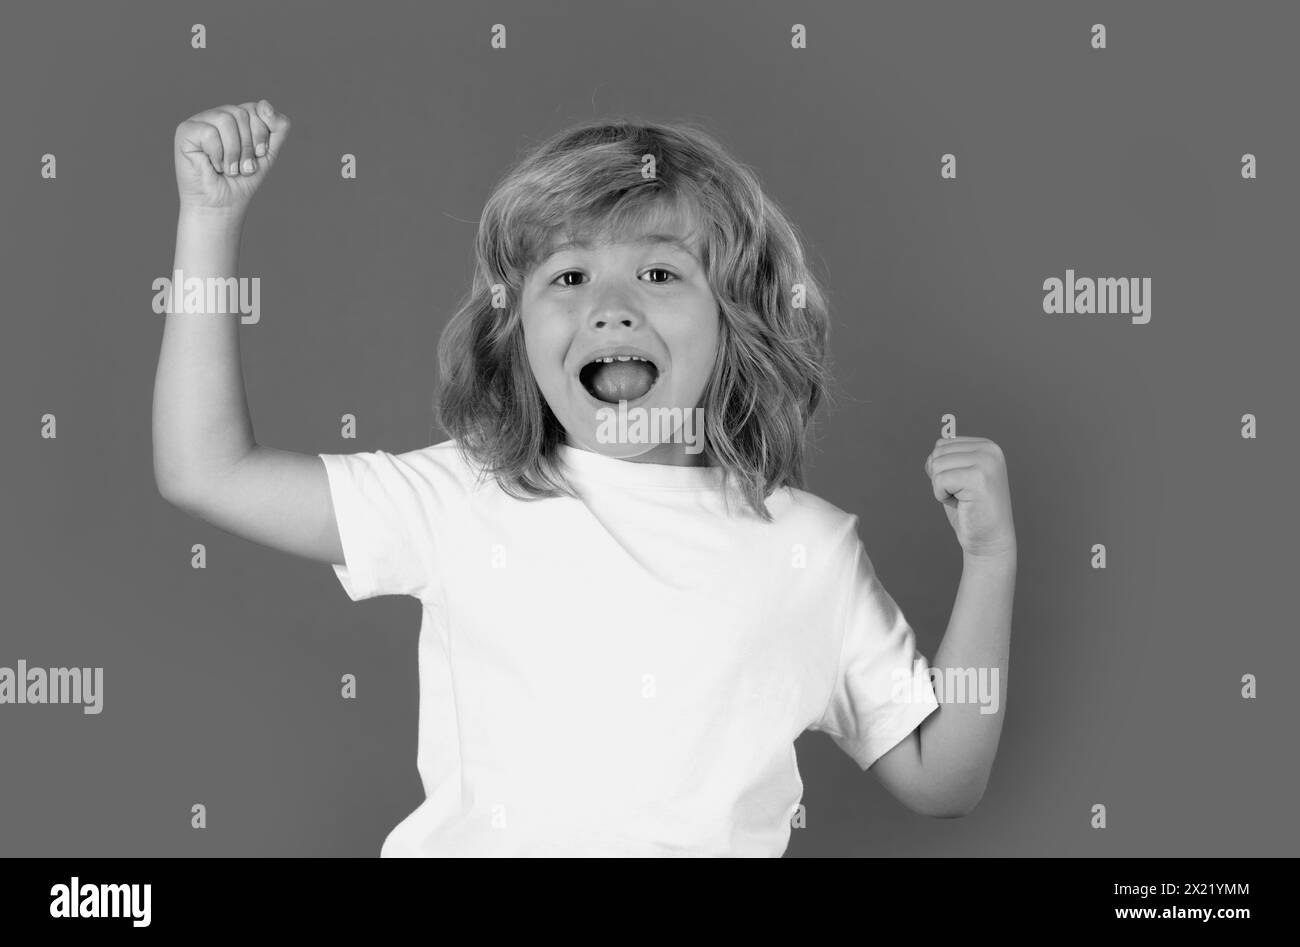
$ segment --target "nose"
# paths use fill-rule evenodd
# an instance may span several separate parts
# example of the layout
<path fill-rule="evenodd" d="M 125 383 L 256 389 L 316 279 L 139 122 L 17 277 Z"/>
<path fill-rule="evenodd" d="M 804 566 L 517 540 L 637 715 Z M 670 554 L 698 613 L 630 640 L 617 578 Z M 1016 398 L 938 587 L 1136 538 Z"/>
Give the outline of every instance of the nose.
<path fill-rule="evenodd" d="M 631 300 L 630 295 L 616 286 L 608 286 L 596 299 L 588 320 L 589 326 L 594 329 L 617 328 L 635 328 L 641 324 L 643 317 L 639 310 Z"/>

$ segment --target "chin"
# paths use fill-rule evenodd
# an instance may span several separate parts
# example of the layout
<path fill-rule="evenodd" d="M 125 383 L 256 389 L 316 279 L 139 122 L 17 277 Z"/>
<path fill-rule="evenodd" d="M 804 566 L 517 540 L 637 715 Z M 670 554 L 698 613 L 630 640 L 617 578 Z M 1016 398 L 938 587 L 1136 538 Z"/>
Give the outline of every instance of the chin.
<path fill-rule="evenodd" d="M 591 424 L 581 429 L 582 433 L 576 436 L 573 432 L 576 428 L 565 426 L 566 441 L 572 446 L 615 459 L 626 459 L 635 458 L 646 454 L 663 445 L 651 443 L 647 444 L 633 443 L 603 443 L 597 439 L 596 424 Z"/>

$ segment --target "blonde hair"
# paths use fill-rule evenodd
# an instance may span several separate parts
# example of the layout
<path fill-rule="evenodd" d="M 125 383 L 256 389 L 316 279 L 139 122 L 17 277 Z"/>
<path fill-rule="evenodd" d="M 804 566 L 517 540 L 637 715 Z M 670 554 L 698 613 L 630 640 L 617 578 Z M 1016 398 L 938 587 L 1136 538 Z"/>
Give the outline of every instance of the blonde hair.
<path fill-rule="evenodd" d="M 638 232 L 649 220 L 666 215 L 690 219 L 696 247 L 719 309 L 719 352 L 703 398 L 706 463 L 724 468 L 723 485 L 733 484 L 760 518 L 771 520 L 764 499 L 781 486 L 803 487 L 805 433 L 826 389 L 827 305 L 819 284 L 807 269 L 798 230 L 763 192 L 754 173 L 731 157 L 711 134 L 692 124 L 601 120 L 567 129 L 534 148 L 500 181 L 485 204 L 476 239 L 474 283 L 441 335 L 438 354 L 441 384 L 436 406 L 438 421 L 463 452 L 508 493 L 523 500 L 573 494 L 555 458 L 565 433 L 534 380 L 525 349 L 519 304 L 525 280 L 557 237 L 619 235 Z M 504 289 L 505 308 L 494 308 L 494 285 Z M 802 307 L 792 305 L 795 286 L 802 283 Z M 653 156 L 655 174 L 644 176 L 645 156 Z"/>

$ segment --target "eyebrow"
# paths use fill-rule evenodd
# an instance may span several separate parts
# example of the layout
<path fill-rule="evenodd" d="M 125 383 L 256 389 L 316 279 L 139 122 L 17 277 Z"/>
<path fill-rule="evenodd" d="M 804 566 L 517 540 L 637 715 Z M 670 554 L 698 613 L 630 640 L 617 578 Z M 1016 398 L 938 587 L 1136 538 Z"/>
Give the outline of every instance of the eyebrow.
<path fill-rule="evenodd" d="M 635 242 L 640 245 L 669 245 L 675 247 L 698 262 L 697 258 L 693 249 L 676 235 L 668 234 L 648 234 L 640 236 Z M 569 249 L 576 249 L 590 250 L 592 245 L 589 241 L 580 239 L 569 239 L 551 248 L 543 259 L 549 259 L 559 253 Z"/>

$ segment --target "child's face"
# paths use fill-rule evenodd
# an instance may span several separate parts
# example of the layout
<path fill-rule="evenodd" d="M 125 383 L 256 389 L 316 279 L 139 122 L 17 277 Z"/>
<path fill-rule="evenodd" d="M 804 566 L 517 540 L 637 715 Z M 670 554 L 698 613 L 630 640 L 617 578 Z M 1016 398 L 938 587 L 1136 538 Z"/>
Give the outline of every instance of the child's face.
<path fill-rule="evenodd" d="M 703 462 L 703 454 L 689 454 L 684 443 L 603 443 L 598 434 L 600 408 L 616 411 L 621 397 L 629 408 L 681 408 L 683 414 L 700 406 L 718 352 L 719 310 L 695 249 L 642 237 L 619 242 L 564 247 L 541 261 L 526 278 L 522 295 L 522 323 L 530 366 L 548 404 L 564 428 L 570 445 L 614 457 L 652 463 L 687 464 Z M 584 370 L 596 355 L 612 352 L 638 353 L 653 362 L 654 370 L 635 362 Z M 651 429 L 658 430 L 657 412 L 650 411 Z M 666 234 L 686 241 L 680 230 Z M 650 390 L 640 393 L 651 378 Z"/>

